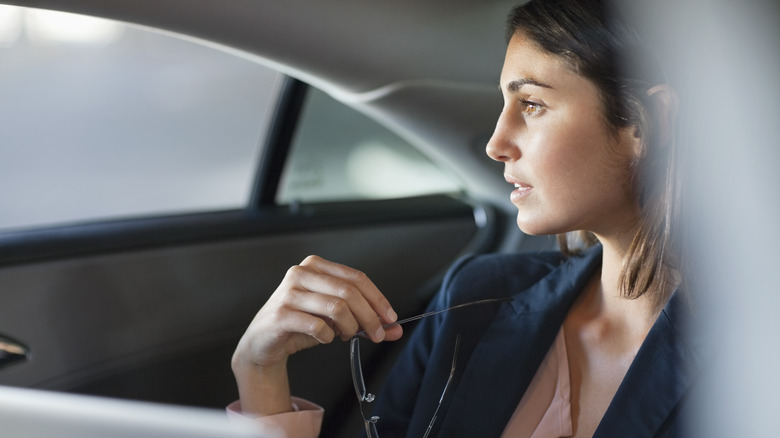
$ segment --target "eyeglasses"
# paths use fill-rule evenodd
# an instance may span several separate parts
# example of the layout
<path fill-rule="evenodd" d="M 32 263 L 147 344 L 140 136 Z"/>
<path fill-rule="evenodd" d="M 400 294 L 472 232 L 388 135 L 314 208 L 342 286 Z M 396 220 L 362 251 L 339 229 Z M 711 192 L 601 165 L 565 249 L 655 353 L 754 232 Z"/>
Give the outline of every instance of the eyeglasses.
<path fill-rule="evenodd" d="M 378 416 L 365 417 L 364 404 L 374 402 L 375 395 L 367 391 L 364 381 L 360 356 L 359 339 L 366 336 L 366 332 L 362 331 L 354 335 L 350 342 L 350 361 L 353 384 L 358 399 L 361 415 L 363 419 L 367 438 L 378 438 L 376 423 L 380 420 Z M 512 300 L 512 298 L 495 298 L 474 301 L 457 305 L 441 310 L 432 311 L 397 321 L 383 326 L 385 329 L 435 315 L 463 308 L 481 304 L 493 303 Z M 422 438 L 427 438 L 436 420 L 438 412 L 449 388 L 455 372 L 460 340 L 460 335 L 456 335 L 455 346 L 449 375 L 431 420 Z"/>

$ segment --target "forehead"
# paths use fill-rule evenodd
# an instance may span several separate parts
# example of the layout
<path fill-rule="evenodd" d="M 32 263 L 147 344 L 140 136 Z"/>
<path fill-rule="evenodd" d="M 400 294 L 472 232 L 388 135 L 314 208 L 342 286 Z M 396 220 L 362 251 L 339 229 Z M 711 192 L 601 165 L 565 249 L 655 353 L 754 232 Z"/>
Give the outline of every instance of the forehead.
<path fill-rule="evenodd" d="M 500 81 L 503 89 L 508 82 L 524 79 L 531 79 L 537 82 L 548 84 L 556 89 L 555 85 L 562 86 L 572 82 L 587 81 L 587 79 L 577 73 L 561 58 L 544 50 L 535 42 L 521 33 L 516 33 L 511 39 L 508 45 Z"/>

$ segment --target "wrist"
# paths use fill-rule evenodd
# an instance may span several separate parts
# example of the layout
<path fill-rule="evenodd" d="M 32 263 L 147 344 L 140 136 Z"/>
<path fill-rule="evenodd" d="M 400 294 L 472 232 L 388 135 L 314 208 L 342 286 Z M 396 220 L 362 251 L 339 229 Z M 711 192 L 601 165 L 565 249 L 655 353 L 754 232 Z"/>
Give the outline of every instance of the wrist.
<path fill-rule="evenodd" d="M 293 411 L 293 407 L 290 392 L 287 371 L 285 363 L 268 367 L 262 367 L 248 361 L 238 360 L 234 357 L 232 364 L 233 371 L 238 388 L 242 412 L 252 415 L 262 416 L 278 414 Z"/>

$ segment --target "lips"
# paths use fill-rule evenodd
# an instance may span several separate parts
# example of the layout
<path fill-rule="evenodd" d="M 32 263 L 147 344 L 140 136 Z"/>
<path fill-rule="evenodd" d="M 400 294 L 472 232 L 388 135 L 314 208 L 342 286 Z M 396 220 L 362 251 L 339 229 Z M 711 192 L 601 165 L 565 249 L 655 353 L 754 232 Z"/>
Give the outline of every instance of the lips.
<path fill-rule="evenodd" d="M 505 175 L 505 180 L 516 188 L 532 188 L 532 186 L 510 175 Z"/>
<path fill-rule="evenodd" d="M 505 175 L 506 181 L 511 184 L 515 187 L 510 196 L 512 202 L 520 201 L 529 195 L 533 188 L 530 184 L 525 183 L 516 178 L 509 175 Z"/>

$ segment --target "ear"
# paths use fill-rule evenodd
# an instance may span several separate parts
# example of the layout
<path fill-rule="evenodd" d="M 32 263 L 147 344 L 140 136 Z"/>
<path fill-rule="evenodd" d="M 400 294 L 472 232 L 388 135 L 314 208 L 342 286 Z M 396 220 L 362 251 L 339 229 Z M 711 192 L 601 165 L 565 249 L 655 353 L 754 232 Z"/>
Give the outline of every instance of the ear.
<path fill-rule="evenodd" d="M 647 92 L 651 102 L 657 123 L 659 147 L 667 147 L 674 137 L 675 125 L 677 115 L 678 103 L 676 94 L 672 88 L 664 83 L 651 87 Z"/>
<path fill-rule="evenodd" d="M 635 160 L 641 159 L 646 154 L 646 146 L 643 140 L 642 135 L 638 126 L 630 125 L 624 127 L 619 130 L 619 135 L 620 141 L 624 148 L 630 150 Z"/>
<path fill-rule="evenodd" d="M 637 126 L 627 126 L 624 132 L 624 144 L 630 145 L 632 151 L 635 159 L 639 159 L 645 155 L 646 151 L 646 147 L 645 143 L 642 138 L 642 134 Z"/>

